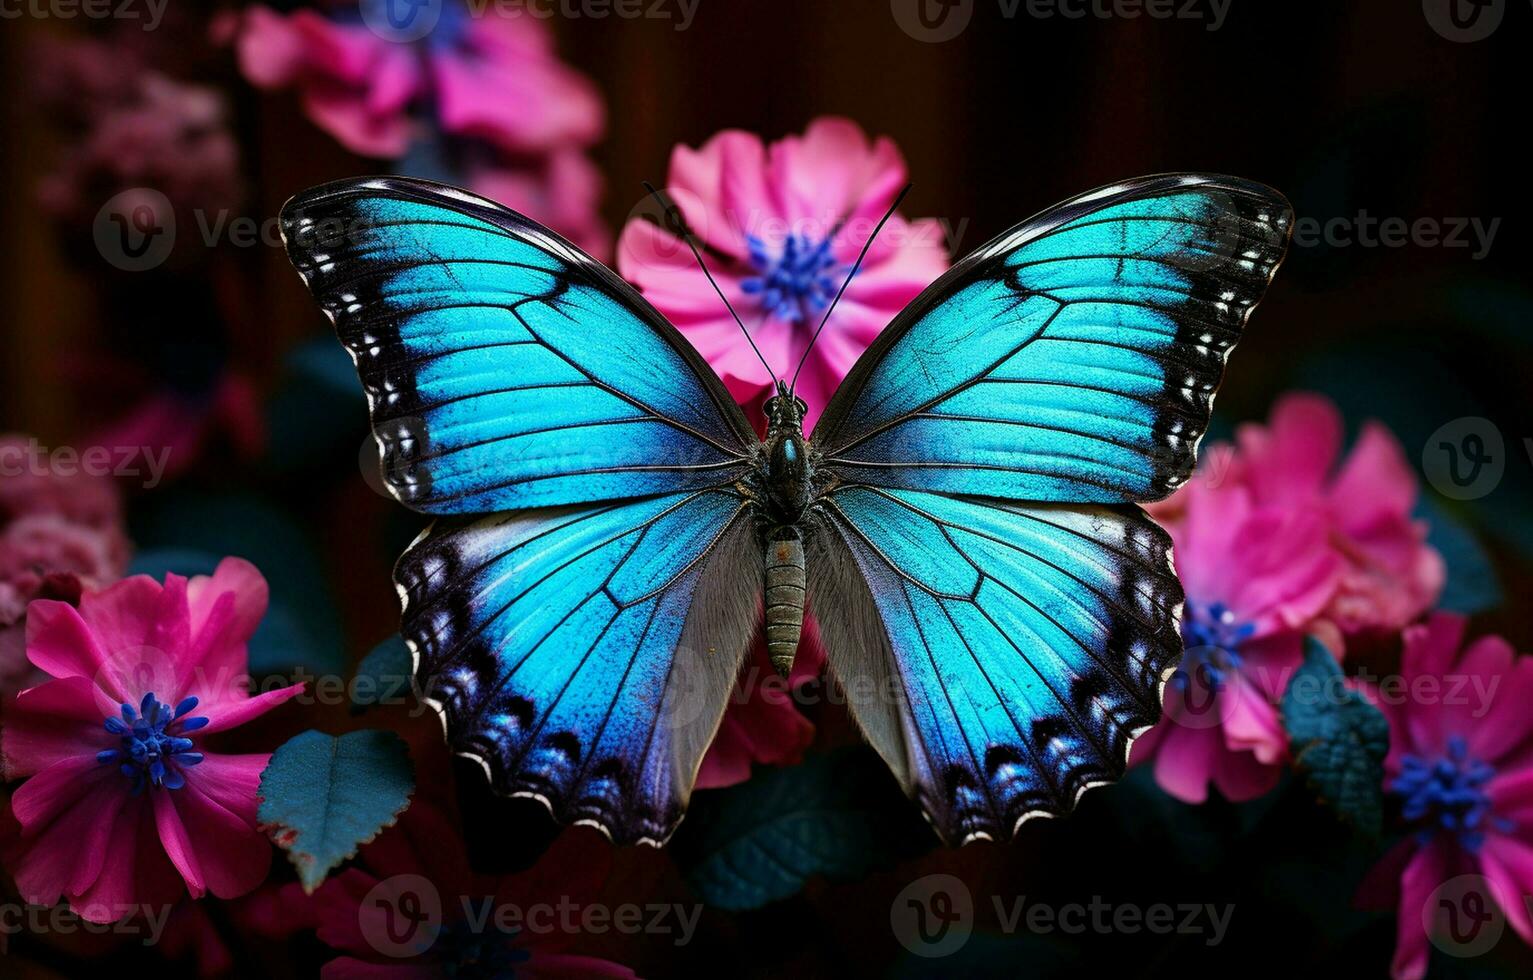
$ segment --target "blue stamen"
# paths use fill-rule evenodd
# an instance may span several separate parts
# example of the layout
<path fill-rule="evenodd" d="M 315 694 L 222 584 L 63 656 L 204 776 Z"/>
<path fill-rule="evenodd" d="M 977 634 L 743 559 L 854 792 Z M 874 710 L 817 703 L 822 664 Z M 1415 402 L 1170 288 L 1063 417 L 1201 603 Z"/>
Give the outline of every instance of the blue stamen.
<path fill-rule="evenodd" d="M 173 708 L 162 702 L 151 692 L 144 696 L 137 710 L 131 704 L 120 705 L 121 718 L 108 716 L 103 724 L 107 732 L 119 738 L 121 747 L 106 749 L 96 755 L 99 764 L 117 764 L 123 775 L 133 781 L 133 793 L 141 792 L 145 785 L 175 790 L 185 786 L 184 769 L 203 762 L 203 754 L 195 751 L 195 743 L 185 734 L 206 727 L 210 719 L 202 716 L 187 717 L 198 705 L 197 697 L 187 697 Z"/>
<path fill-rule="evenodd" d="M 792 323 L 801 323 L 828 305 L 839 287 L 839 280 L 830 274 L 840 269 L 832 251 L 832 241 L 828 237 L 817 242 L 797 233 L 790 233 L 784 241 L 780 254 L 774 257 L 761 239 L 753 235 L 746 236 L 750 263 L 760 275 L 743 279 L 741 287 L 747 294 L 759 295 L 762 309 L 779 319 Z"/>
<path fill-rule="evenodd" d="M 1502 832 L 1510 832 L 1514 827 L 1513 821 L 1490 813 L 1492 803 L 1485 786 L 1495 775 L 1494 766 L 1470 756 L 1467 741 L 1462 735 L 1449 736 L 1444 756 L 1433 759 L 1407 753 L 1401 760 L 1401 770 L 1388 786 L 1389 791 L 1403 800 L 1402 815 L 1408 821 L 1419 824 L 1418 837 L 1425 843 L 1439 833 L 1451 835 L 1468 851 L 1477 852 L 1484 843 L 1486 827 Z"/>
<path fill-rule="evenodd" d="M 1171 680 L 1185 693 L 1194 674 L 1211 690 L 1216 692 L 1224 686 L 1228 673 L 1241 667 L 1242 659 L 1238 650 L 1255 632 L 1255 623 L 1241 622 L 1232 610 L 1220 602 L 1205 605 L 1189 602 L 1183 629 L 1186 650 L 1182 663 Z"/>
<path fill-rule="evenodd" d="M 433 956 L 446 968 L 445 973 L 456 980 L 504 980 L 515 975 L 518 968 L 530 958 L 530 953 L 515 944 L 520 930 L 514 928 L 504 929 L 491 922 L 484 931 L 476 931 L 468 921 L 446 924 L 437 936 L 431 950 Z"/>

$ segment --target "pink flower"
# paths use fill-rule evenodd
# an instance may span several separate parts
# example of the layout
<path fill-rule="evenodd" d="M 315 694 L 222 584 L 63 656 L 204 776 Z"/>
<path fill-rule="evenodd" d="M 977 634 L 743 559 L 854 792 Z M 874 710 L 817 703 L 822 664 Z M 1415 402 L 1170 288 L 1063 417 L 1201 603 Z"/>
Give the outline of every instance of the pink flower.
<path fill-rule="evenodd" d="M 1445 895 L 1450 904 L 1466 889 L 1478 890 L 1480 900 L 1494 900 L 1517 935 L 1533 944 L 1533 918 L 1525 898 L 1533 894 L 1533 712 L 1533 657 L 1519 655 L 1497 635 L 1480 638 L 1461 650 L 1466 624 L 1462 617 L 1440 614 L 1406 631 L 1399 688 L 1369 687 L 1369 692 L 1391 723 L 1391 749 L 1385 763 L 1387 791 L 1402 804 L 1401 814 L 1415 832 L 1383 859 L 1365 893 L 1398 893 L 1397 945 L 1391 972 L 1398 978 L 1419 978 L 1426 973 L 1430 941 L 1453 941 L 1440 903 Z M 1396 879 L 1389 887 L 1380 887 L 1385 876 Z"/>
<path fill-rule="evenodd" d="M 260 5 L 247 9 L 232 27 L 243 73 L 253 84 L 266 89 L 297 88 L 310 119 L 353 152 L 369 157 L 401 158 L 416 144 L 429 142 L 435 170 L 445 166 L 451 172 L 421 174 L 460 183 L 544 223 L 599 255 L 610 247 L 610 237 L 596 210 L 602 182 L 583 152 L 603 136 L 604 105 L 592 82 L 559 60 L 545 22 L 521 12 L 503 12 L 453 0 L 436 4 L 437 22 L 424 36 L 410 42 L 391 36 L 370 13 L 384 14 L 382 3 L 365 0 L 361 18 L 356 0 L 282 14 Z"/>
<path fill-rule="evenodd" d="M 596 142 L 605 126 L 602 104 L 591 82 L 558 60 L 546 25 L 530 16 L 500 14 L 492 8 L 475 13 L 461 0 L 443 1 L 436 26 L 416 42 L 407 43 L 382 35 L 356 16 L 356 2 L 331 4 L 334 14 L 302 9 L 285 16 L 261 5 L 250 8 L 239 25 L 236 42 L 242 71 L 253 84 L 266 89 L 298 87 L 311 120 L 360 155 L 390 158 L 401 156 L 417 136 L 422 118 L 430 118 L 443 133 L 481 140 L 513 155 Z"/>
<path fill-rule="evenodd" d="M 211 212 L 236 206 L 244 196 L 237 143 L 228 126 L 228 105 L 218 89 L 174 79 L 153 68 L 163 60 L 159 53 L 123 43 L 79 38 L 41 42 L 32 81 L 37 100 L 64 136 L 64 152 L 38 187 L 43 206 L 56 216 L 88 227 L 105 200 L 120 189 L 148 187 L 170 199 L 186 217 L 196 210 Z"/>
<path fill-rule="evenodd" d="M 27 652 L 32 663 L 55 679 L 22 692 L 8 708 L 0 738 L 0 765 L 7 780 L 25 779 L 11 799 L 21 838 L 9 861 L 19 890 L 28 902 L 50 906 L 64 897 L 74 911 L 90 921 L 114 921 L 147 905 L 170 905 L 184 893 L 232 898 L 255 889 L 268 871 L 272 848 L 256 826 L 256 789 L 269 754 L 231 755 L 206 751 L 203 737 L 236 728 L 301 692 L 301 684 L 251 697 L 247 691 L 247 644 L 267 606 L 267 585 L 257 570 L 242 559 L 228 558 L 209 576 L 167 576 L 163 586 L 147 576 L 134 576 L 80 598 L 79 609 L 60 601 L 37 600 L 27 610 Z"/>
<path fill-rule="evenodd" d="M 1349 635 L 1366 630 L 1397 631 L 1429 609 L 1442 591 L 1446 572 L 1441 556 L 1425 542 L 1427 526 L 1411 517 L 1418 491 L 1416 477 L 1397 440 L 1380 423 L 1366 422 L 1347 458 L 1339 460 L 1345 431 L 1339 411 L 1322 396 L 1301 393 L 1285 396 L 1274 406 L 1268 427 L 1250 424 L 1239 427 L 1237 460 L 1227 478 L 1248 486 L 1258 507 L 1320 507 L 1327 519 L 1330 545 L 1343 562 L 1343 574 L 1322 616 Z"/>
<path fill-rule="evenodd" d="M 120 499 L 113 483 L 105 477 L 88 475 L 74 466 L 66 473 L 49 465 L 45 448 L 21 436 L 0 436 L 0 690 L 10 691 L 32 671 L 25 654 L 24 616 L 28 602 L 40 597 L 75 599 L 83 589 L 97 589 L 119 578 L 125 568 L 130 547 L 122 526 Z"/>
<path fill-rule="evenodd" d="M 1164 720 L 1134 745 L 1133 762 L 1154 761 L 1157 781 L 1168 793 L 1190 802 L 1202 802 L 1211 783 L 1230 799 L 1254 798 L 1273 787 L 1287 758 L 1287 739 L 1276 708 L 1292 672 L 1302 661 L 1302 635 L 1316 634 L 1340 657 L 1347 637 L 1366 629 L 1399 629 L 1434 602 L 1444 579 L 1442 558 L 1424 542 L 1426 527 L 1410 519 L 1417 484 L 1396 440 L 1378 424 L 1370 423 L 1338 470 L 1343 423 L 1335 407 L 1319 396 L 1293 393 L 1277 401 L 1267 427 L 1249 423 L 1238 428 L 1236 446 L 1212 445 L 1194 477 L 1173 496 L 1149 509 L 1173 537 L 1178 572 L 1187 594 L 1183 633 L 1189 647 L 1182 666 L 1167 688 Z"/>
<path fill-rule="evenodd" d="M 1188 802 L 1203 802 L 1210 784 L 1234 801 L 1256 797 L 1272 788 L 1287 757 L 1287 738 L 1275 708 L 1291 673 L 1302 661 L 1303 634 L 1333 594 L 1341 563 L 1327 546 L 1324 516 L 1310 506 L 1290 510 L 1257 507 L 1249 490 L 1241 485 L 1194 478 L 1155 514 L 1172 534 L 1178 571 L 1187 595 L 1183 631 L 1188 647 L 1183 663 L 1166 688 L 1164 719 L 1135 743 L 1131 759 L 1137 764 L 1153 760 L 1157 782 L 1170 794 Z M 1206 462 L 1213 473 L 1229 463 L 1229 447 L 1214 447 Z"/>
<path fill-rule="evenodd" d="M 525 159 L 520 164 L 506 163 L 493 155 L 467 167 L 467 186 L 477 193 L 546 224 L 598 259 L 607 260 L 611 250 L 611 229 L 600 219 L 599 204 L 603 188 L 602 176 L 590 159 L 577 148 L 555 150 L 540 159 Z"/>
<path fill-rule="evenodd" d="M 312 896 L 303 896 L 297 884 L 285 889 L 292 904 L 310 904 L 319 939 L 343 954 L 323 966 L 324 980 L 447 980 L 473 967 L 475 975 L 553 978 L 634 977 L 632 970 L 614 963 L 569 952 L 585 905 L 595 899 L 610 867 L 610 846 L 589 828 L 566 829 L 532 869 L 499 877 L 472 871 L 456 819 L 429 798 L 417 798 L 396 825 L 363 847 L 357 863 L 326 881 Z"/>
<path fill-rule="evenodd" d="M 855 123 L 841 118 L 819 118 L 800 136 L 791 136 L 765 147 L 759 137 L 742 131 L 723 131 L 698 149 L 676 146 L 671 159 L 667 190 L 695 235 L 710 249 L 710 268 L 774 371 L 790 377 L 829 304 L 876 225 L 906 181 L 905 161 L 888 137 L 871 142 Z M 806 427 L 811 426 L 845 373 L 894 315 L 948 266 L 941 227 L 935 220 L 909 221 L 895 214 L 883 229 L 804 366 L 796 389 L 809 405 Z M 686 248 L 670 231 L 637 218 L 624 227 L 618 249 L 618 268 L 685 334 L 743 404 L 757 399 L 773 383 Z"/>

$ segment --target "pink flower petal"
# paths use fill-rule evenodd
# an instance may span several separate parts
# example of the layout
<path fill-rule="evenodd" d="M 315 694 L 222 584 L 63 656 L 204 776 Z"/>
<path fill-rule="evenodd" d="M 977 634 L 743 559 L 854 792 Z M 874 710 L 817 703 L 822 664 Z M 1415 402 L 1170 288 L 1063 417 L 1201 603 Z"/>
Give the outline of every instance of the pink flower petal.
<path fill-rule="evenodd" d="M 222 899 L 238 897 L 254 890 L 265 878 L 271 863 L 271 843 L 255 828 L 254 821 L 223 806 L 204 790 L 201 770 L 218 759 L 210 754 L 205 761 L 188 773 L 186 786 L 172 792 L 174 809 L 167 819 L 184 827 L 183 842 L 187 853 L 200 857 L 200 870 L 208 890 Z M 188 872 L 187 864 L 176 861 L 195 897 L 198 893 L 197 882 Z M 254 792 L 234 802 L 242 810 L 249 810 Z M 161 823 L 161 839 L 167 841 L 166 826 Z M 177 855 L 166 843 L 173 859 Z"/>
<path fill-rule="evenodd" d="M 119 710 L 88 680 L 79 676 L 46 682 L 21 693 L 5 709 L 0 734 L 0 771 L 7 780 L 24 778 L 65 759 L 91 757 L 98 751 L 113 746 L 113 740 L 104 727 L 105 718 Z"/>
<path fill-rule="evenodd" d="M 1497 833 L 1487 835 L 1479 856 L 1484 875 L 1498 904 L 1507 917 L 1507 921 L 1526 943 L 1533 944 L 1533 845 L 1509 835 Z"/>
<path fill-rule="evenodd" d="M 95 681 L 107 662 L 107 656 L 98 643 L 95 635 L 76 609 L 68 603 L 54 600 L 37 600 L 30 605 L 27 618 L 27 643 L 28 657 L 36 667 L 58 678 L 76 677 Z M 157 592 L 159 587 L 150 580 L 145 579 Z"/>
<path fill-rule="evenodd" d="M 197 713 L 209 717 L 209 722 L 202 731 L 204 735 L 236 728 L 269 711 L 303 692 L 305 684 L 300 682 L 288 687 L 263 693 L 252 697 L 229 696 L 221 700 L 212 700 L 196 708 Z"/>
<path fill-rule="evenodd" d="M 1423 911 L 1433 891 L 1449 876 L 1438 844 L 1433 844 L 1419 849 L 1406 867 L 1400 883 L 1401 887 L 1398 911 L 1396 948 L 1391 967 L 1391 975 L 1397 980 L 1417 980 L 1425 976 L 1429 953 L 1429 938 L 1423 924 Z"/>
<path fill-rule="evenodd" d="M 170 860 L 184 880 L 192 899 L 199 899 L 205 894 L 206 885 L 197 853 L 178 812 L 177 800 L 186 795 L 186 786 L 179 790 L 153 790 L 149 792 L 154 819 L 160 842 Z M 210 853 L 222 858 L 215 850 Z"/>
<path fill-rule="evenodd" d="M 1329 400 L 1317 395 L 1297 393 L 1281 397 L 1272 410 L 1267 428 L 1244 424 L 1237 432 L 1237 439 L 1251 473 L 1251 483 L 1263 493 L 1262 502 L 1281 505 L 1300 501 L 1319 492 L 1339 455 L 1343 434 L 1343 423 L 1339 412 Z"/>

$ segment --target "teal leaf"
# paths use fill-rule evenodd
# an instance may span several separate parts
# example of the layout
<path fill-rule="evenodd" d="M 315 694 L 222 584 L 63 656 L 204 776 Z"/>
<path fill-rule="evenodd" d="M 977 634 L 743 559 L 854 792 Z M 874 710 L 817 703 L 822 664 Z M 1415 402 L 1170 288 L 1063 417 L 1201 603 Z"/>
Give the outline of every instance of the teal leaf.
<path fill-rule="evenodd" d="M 863 746 L 808 757 L 802 765 L 758 770 L 746 783 L 724 789 L 698 792 L 674 845 L 689 884 L 705 903 L 724 910 L 752 910 L 797 894 L 811 877 L 821 875 L 840 881 L 852 880 L 933 847 L 936 838 L 898 788 L 879 759 Z"/>
<path fill-rule="evenodd" d="M 1447 508 L 1432 495 L 1424 494 L 1417 507 L 1417 517 L 1428 522 L 1429 528 L 1427 543 L 1436 549 L 1443 557 L 1447 572 L 1445 585 L 1436 605 L 1438 609 L 1469 615 L 1486 611 L 1500 605 L 1503 600 L 1503 593 L 1494 563 L 1472 531 L 1452 516 Z"/>
<path fill-rule="evenodd" d="M 367 436 L 366 401 L 350 357 L 331 331 L 296 345 L 287 353 L 281 378 L 266 405 L 270 465 L 278 471 L 288 473 L 307 468 L 333 467 L 336 472 L 355 476 L 358 464 L 358 452 Z"/>
<path fill-rule="evenodd" d="M 277 749 L 262 774 L 259 791 L 258 819 L 277 845 L 286 850 L 306 891 L 312 893 L 335 867 L 356 854 L 357 849 L 393 823 L 408 805 L 414 787 L 414 773 L 406 743 L 394 732 L 368 728 L 336 737 L 312 730 L 300 734 Z"/>
<path fill-rule="evenodd" d="M 183 575 L 210 574 L 225 555 L 248 559 L 261 571 L 270 589 L 270 607 L 250 645 L 249 673 L 256 678 L 289 674 L 297 666 L 316 674 L 342 676 L 348 664 L 339 616 L 320 556 L 305 530 L 285 511 L 248 492 L 222 494 L 174 490 L 158 494 L 154 502 L 138 509 L 132 536 L 141 549 L 130 571 L 162 577 L 167 570 Z"/>
<path fill-rule="evenodd" d="M 403 703 L 412 694 L 413 655 L 402 637 L 397 632 L 373 648 L 358 665 L 351 687 L 351 699 L 354 710 L 358 712 L 367 707 Z"/>
<path fill-rule="evenodd" d="M 1378 837 L 1382 824 L 1383 763 L 1389 748 L 1389 725 L 1383 714 L 1358 692 L 1345 687 L 1343 674 L 1333 654 L 1317 638 L 1306 639 L 1304 662 L 1289 683 L 1283 695 L 1281 710 L 1295 760 L 1319 798 L 1333 808 L 1343 819 L 1370 836 Z"/>

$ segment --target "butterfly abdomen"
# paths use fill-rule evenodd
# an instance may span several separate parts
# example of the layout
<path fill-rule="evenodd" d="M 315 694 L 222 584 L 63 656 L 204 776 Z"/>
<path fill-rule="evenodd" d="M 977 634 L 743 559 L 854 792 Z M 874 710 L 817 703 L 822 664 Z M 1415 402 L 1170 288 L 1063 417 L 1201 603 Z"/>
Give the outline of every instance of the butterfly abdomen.
<path fill-rule="evenodd" d="M 780 676 L 786 677 L 790 671 L 801 638 L 806 590 L 805 558 L 802 540 L 797 529 L 791 526 L 776 528 L 767 538 L 765 559 L 765 629 L 768 652 L 773 666 Z"/>

